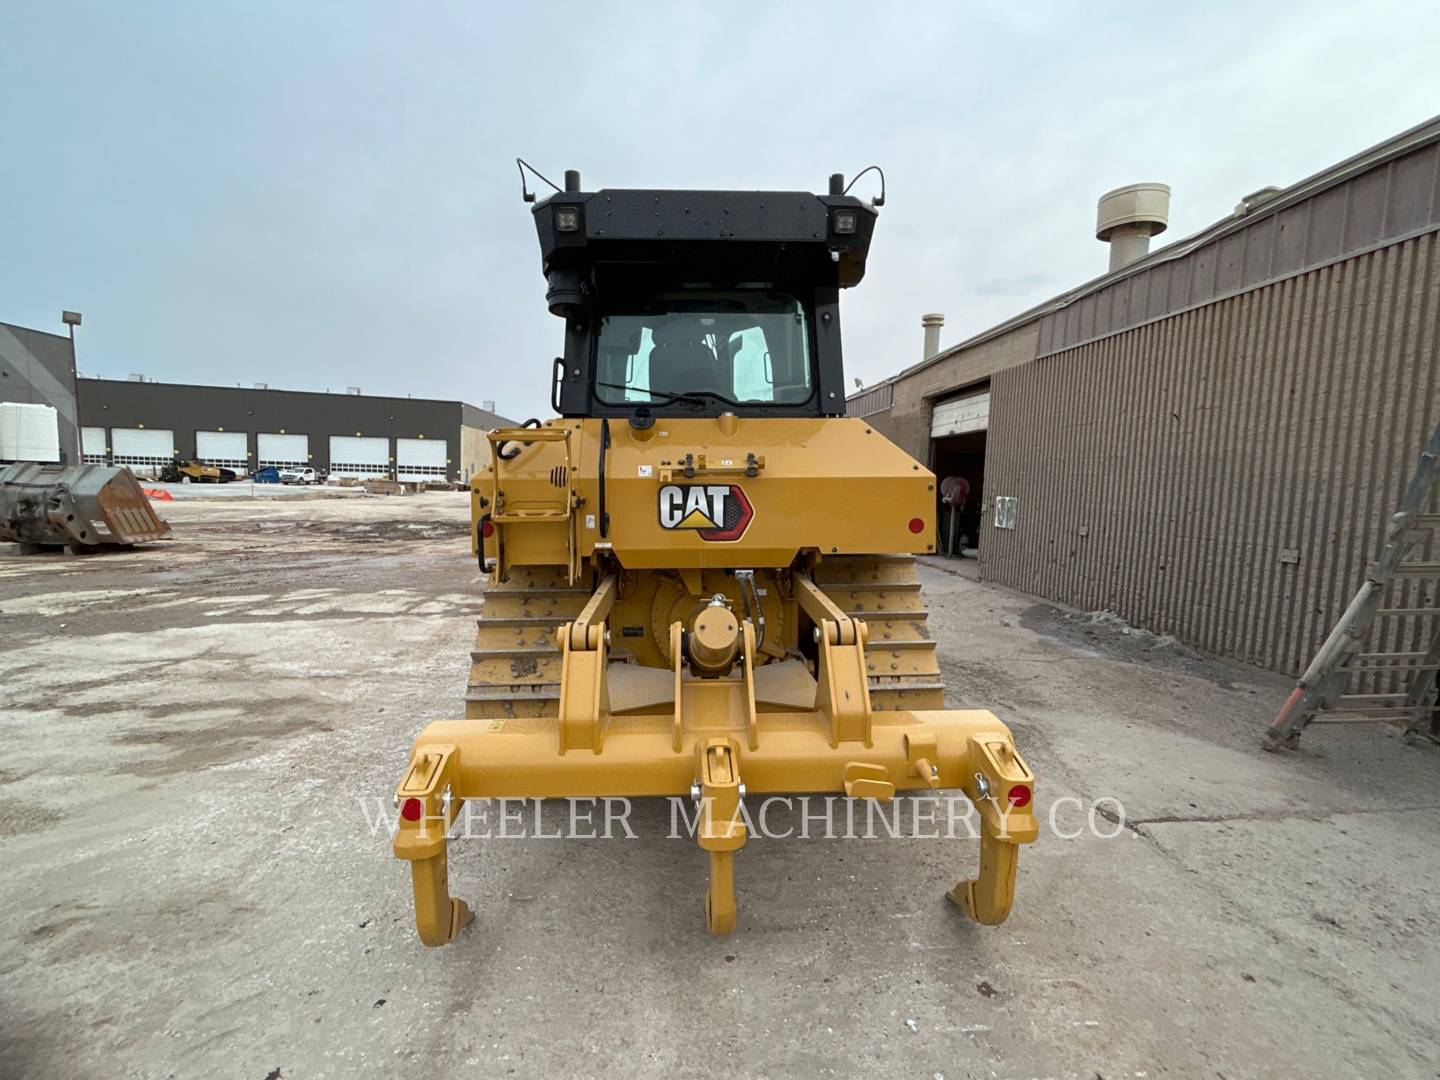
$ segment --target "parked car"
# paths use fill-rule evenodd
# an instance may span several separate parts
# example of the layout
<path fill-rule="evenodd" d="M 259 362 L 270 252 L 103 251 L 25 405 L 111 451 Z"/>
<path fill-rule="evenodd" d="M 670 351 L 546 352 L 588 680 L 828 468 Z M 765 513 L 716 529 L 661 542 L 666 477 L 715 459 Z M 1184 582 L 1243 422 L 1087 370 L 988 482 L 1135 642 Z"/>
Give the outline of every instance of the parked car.
<path fill-rule="evenodd" d="M 255 471 L 250 478 L 256 483 L 266 483 L 271 484 L 280 482 L 280 470 L 273 466 L 268 466 Z"/>
<path fill-rule="evenodd" d="M 279 471 L 279 483 L 284 484 L 298 484 L 305 485 L 322 483 L 323 478 L 313 467 L 290 467 Z"/>

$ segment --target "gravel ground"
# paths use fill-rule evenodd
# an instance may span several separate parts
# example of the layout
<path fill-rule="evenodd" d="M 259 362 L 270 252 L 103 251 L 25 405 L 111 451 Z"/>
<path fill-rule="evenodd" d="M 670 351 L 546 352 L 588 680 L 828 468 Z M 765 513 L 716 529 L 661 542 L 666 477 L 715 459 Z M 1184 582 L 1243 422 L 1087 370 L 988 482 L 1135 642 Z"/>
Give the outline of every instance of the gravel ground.
<path fill-rule="evenodd" d="M 1034 770 L 1041 819 L 1060 798 L 1121 800 L 1095 823 L 1116 838 L 1045 836 L 1022 854 L 1017 909 L 1002 928 L 974 927 L 942 898 L 971 869 L 976 845 L 961 840 L 752 840 L 737 859 L 740 930 L 723 940 L 703 932 L 704 861 L 689 840 L 669 840 L 665 803 L 636 804 L 636 841 L 475 841 L 452 845 L 452 885 L 478 912 L 455 946 L 427 951 L 413 936 L 407 876 L 362 813 L 362 800 L 387 806 L 413 734 L 429 720 L 459 715 L 480 584 L 466 547 L 466 495 L 431 493 L 414 497 L 262 500 L 190 498 L 163 505 L 176 539 L 143 551 L 81 558 L 0 556 L 0 612 L 6 632 L 0 738 L 0 1069 L 4 1077 L 238 1077 L 252 1080 L 371 1076 L 862 1077 L 1435 1077 L 1440 1033 L 1439 754 L 1373 728 L 1314 732 L 1296 755 L 1260 753 L 1259 734 L 1289 688 L 1285 680 L 974 581 L 972 561 L 922 569 L 952 704 L 989 707 L 1011 725 Z"/>

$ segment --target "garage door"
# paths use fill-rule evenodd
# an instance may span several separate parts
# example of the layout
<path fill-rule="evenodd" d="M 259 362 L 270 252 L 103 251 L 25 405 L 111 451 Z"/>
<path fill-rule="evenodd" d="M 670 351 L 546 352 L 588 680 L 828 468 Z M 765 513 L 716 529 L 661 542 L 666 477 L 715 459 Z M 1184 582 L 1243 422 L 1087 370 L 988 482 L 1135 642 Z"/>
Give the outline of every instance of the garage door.
<path fill-rule="evenodd" d="M 986 389 L 962 395 L 953 399 L 937 403 L 933 408 L 931 438 L 939 438 L 963 433 L 988 430 L 988 419 L 990 399 L 990 391 Z"/>
<path fill-rule="evenodd" d="M 293 466 L 302 467 L 308 465 L 310 459 L 308 441 L 308 436 L 304 434 L 288 434 L 260 433 L 257 437 L 257 468 L 273 467 L 280 468 Z"/>
<path fill-rule="evenodd" d="M 341 477 L 372 478 L 389 476 L 389 439 L 384 437 L 330 436 L 329 475 Z"/>
<path fill-rule="evenodd" d="M 448 478 L 447 441 L 438 439 L 396 439 L 396 480 L 444 481 Z"/>
<path fill-rule="evenodd" d="M 246 432 L 196 431 L 196 455 L 198 459 L 208 464 L 241 472 L 249 472 L 247 438 Z"/>
<path fill-rule="evenodd" d="M 106 429 L 102 427 L 82 427 L 82 450 L 83 462 L 87 464 L 107 464 L 106 439 Z"/>
<path fill-rule="evenodd" d="M 129 466 L 134 472 L 154 476 L 160 467 L 175 459 L 175 447 L 173 431 L 166 429 L 133 429 L 117 428 L 112 430 L 111 443 L 113 465 Z"/>

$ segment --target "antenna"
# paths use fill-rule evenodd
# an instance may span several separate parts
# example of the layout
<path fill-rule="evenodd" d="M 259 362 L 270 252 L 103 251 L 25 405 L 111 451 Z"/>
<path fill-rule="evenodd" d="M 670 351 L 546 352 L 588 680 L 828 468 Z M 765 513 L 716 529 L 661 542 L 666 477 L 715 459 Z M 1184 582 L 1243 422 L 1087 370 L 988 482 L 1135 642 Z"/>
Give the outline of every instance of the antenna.
<path fill-rule="evenodd" d="M 522 182 L 522 198 L 525 203 L 532 203 L 536 201 L 536 193 L 529 191 L 526 179 L 526 171 L 554 189 L 558 193 L 563 193 L 561 188 L 542 174 L 522 158 L 516 157 L 516 161 Z M 576 176 L 578 183 L 578 172 Z"/>

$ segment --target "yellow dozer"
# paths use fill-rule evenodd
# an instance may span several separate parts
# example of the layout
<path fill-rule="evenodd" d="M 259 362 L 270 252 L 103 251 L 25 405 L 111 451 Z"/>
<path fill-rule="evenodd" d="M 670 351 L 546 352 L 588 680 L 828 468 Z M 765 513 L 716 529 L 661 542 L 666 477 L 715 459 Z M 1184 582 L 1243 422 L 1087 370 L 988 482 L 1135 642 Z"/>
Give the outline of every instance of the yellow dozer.
<path fill-rule="evenodd" d="M 735 928 L 734 857 L 749 833 L 744 801 L 775 794 L 827 794 L 888 802 L 900 790 L 959 789 L 974 805 L 980 839 L 979 871 L 947 894 L 979 923 L 999 924 L 1012 907 L 1018 845 L 1036 839 L 1032 776 L 1005 726 L 987 710 L 947 710 L 913 554 L 934 551 L 935 477 L 859 418 L 845 417 L 838 292 L 861 281 L 877 212 L 832 177 L 829 193 L 630 190 L 583 191 L 573 171 L 560 191 L 534 206 L 550 311 L 565 320 L 565 351 L 553 368 L 552 402 L 558 418 L 490 433 L 491 463 L 472 483 L 475 555 L 490 576 L 471 666 L 465 718 L 431 723 L 417 738 L 397 796 L 400 811 L 394 853 L 411 864 L 418 933 L 428 946 L 450 942 L 472 914 L 447 888 L 446 836 L 465 799 L 666 796 L 697 800 L 695 837 L 710 859 L 704 918 L 714 934 Z"/>

